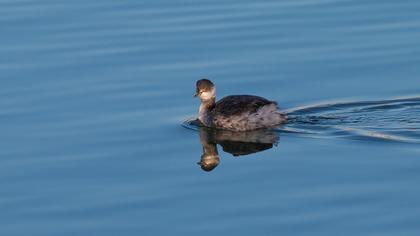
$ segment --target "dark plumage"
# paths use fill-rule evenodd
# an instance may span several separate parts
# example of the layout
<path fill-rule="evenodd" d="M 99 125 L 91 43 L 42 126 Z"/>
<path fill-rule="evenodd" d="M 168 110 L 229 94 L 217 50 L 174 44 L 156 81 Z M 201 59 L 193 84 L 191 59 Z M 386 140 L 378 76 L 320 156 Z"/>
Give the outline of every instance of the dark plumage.
<path fill-rule="evenodd" d="M 246 112 L 257 113 L 258 109 L 266 105 L 272 104 L 277 105 L 277 103 L 258 96 L 248 95 L 232 95 L 223 98 L 216 103 L 214 111 L 216 113 L 226 117 L 231 116 L 239 115 Z"/>

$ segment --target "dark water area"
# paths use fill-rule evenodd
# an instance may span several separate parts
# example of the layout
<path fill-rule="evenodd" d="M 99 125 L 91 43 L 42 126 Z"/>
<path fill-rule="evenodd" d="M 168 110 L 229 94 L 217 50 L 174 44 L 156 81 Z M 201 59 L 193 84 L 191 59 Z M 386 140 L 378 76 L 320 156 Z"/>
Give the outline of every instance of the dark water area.
<path fill-rule="evenodd" d="M 419 235 L 420 189 L 420 117 L 420 1 L 356 1 L 334 0 L 296 1 L 148 1 L 102 1 L 2 0 L 0 4 L 0 148 L 0 235 L 280 235 Z M 199 103 L 191 97 L 195 91 L 195 80 L 209 77 L 216 84 L 219 98 L 232 94 L 256 94 L 277 101 L 290 118 L 287 124 L 274 130 L 239 134 L 200 128 L 188 122 L 196 117 Z"/>

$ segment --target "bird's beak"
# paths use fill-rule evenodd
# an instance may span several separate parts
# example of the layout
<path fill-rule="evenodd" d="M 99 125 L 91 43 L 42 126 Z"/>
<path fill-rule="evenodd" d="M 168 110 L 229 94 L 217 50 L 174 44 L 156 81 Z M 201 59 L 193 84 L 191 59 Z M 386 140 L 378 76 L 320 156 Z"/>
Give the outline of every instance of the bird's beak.
<path fill-rule="evenodd" d="M 193 95 L 194 98 L 198 96 L 197 92 L 196 94 Z"/>

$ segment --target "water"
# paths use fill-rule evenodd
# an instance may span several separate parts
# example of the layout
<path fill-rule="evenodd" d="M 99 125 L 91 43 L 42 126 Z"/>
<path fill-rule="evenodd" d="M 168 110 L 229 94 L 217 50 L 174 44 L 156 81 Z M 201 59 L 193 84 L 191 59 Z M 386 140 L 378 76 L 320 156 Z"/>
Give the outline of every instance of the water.
<path fill-rule="evenodd" d="M 406 143 L 420 143 L 420 121 L 419 117 L 420 111 L 420 97 L 378 101 L 353 102 L 332 104 L 328 104 L 297 108 L 288 112 L 289 117 L 289 121 L 288 125 L 280 128 L 280 131 L 289 131 L 299 133 L 317 135 L 323 135 L 330 138 L 334 138 L 338 135 L 353 138 L 361 138 L 370 140 L 379 139 L 382 141 L 398 141 Z"/>
<path fill-rule="evenodd" d="M 417 187 L 420 180 L 419 116 L 420 52 L 420 3 L 416 1 L 342 1 L 338 0 L 292 1 L 149 1 L 62 1 L 2 0 L 0 4 L 0 66 L 2 73 L 0 81 L 0 183 L 0 223 L 2 235 L 224 235 L 419 235 L 420 192 Z M 201 171 L 202 139 L 208 133 L 182 128 L 183 122 L 197 114 L 198 101 L 192 99 L 195 80 L 206 76 L 215 82 L 220 97 L 230 94 L 257 94 L 279 102 L 281 108 L 294 114 L 294 121 L 266 137 L 272 137 L 263 151 L 258 149 L 259 134 L 241 141 L 254 142 L 253 150 L 235 149 L 233 143 L 218 145 L 219 164 L 211 171 Z"/>

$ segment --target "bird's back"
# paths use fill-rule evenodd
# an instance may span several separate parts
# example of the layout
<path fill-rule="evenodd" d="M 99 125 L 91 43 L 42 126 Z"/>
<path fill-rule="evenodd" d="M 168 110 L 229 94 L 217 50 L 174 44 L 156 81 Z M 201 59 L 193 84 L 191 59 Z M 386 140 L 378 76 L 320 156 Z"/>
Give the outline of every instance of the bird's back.
<path fill-rule="evenodd" d="M 240 115 L 244 113 L 250 113 L 257 112 L 258 109 L 266 105 L 272 104 L 276 104 L 276 102 L 270 101 L 264 98 L 258 96 L 248 95 L 232 95 L 223 98 L 216 103 L 214 111 L 216 115 L 225 116 L 227 117 L 230 116 Z"/>
<path fill-rule="evenodd" d="M 213 114 L 213 123 L 216 128 L 219 128 L 237 131 L 251 130 L 273 126 L 283 122 L 286 117 L 279 112 L 278 113 L 277 103 L 258 96 L 248 95 L 231 95 L 233 96 L 228 96 L 218 101 L 215 106 L 212 112 Z"/>

